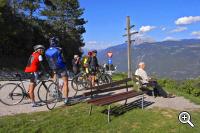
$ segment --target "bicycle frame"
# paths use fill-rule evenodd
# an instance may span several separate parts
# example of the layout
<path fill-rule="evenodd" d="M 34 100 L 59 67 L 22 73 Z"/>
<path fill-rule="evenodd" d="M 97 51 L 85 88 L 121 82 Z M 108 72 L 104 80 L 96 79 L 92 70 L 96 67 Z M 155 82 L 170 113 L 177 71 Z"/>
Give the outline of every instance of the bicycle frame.
<path fill-rule="evenodd" d="M 23 95 L 26 96 L 26 95 L 28 91 L 27 92 L 26 88 L 24 84 L 26 82 L 30 82 L 28 81 L 23 81 L 22 82 L 21 77 L 19 83 L 16 84 L 21 87 L 22 87 L 23 91 Z M 49 81 L 47 80 L 39 80 L 38 84 L 37 82 L 35 88 L 38 86 L 39 86 L 43 85 L 46 90 L 47 91 L 48 91 L 48 87 L 46 86 L 45 81 Z M 14 92 L 14 89 L 13 90 Z"/>

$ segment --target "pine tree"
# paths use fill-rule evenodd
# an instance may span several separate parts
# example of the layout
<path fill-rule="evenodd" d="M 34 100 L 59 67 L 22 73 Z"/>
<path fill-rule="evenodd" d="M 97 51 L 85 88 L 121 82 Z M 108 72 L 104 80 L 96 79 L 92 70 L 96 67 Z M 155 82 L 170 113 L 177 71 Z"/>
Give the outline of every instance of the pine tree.
<path fill-rule="evenodd" d="M 40 0 L 20 0 L 22 1 L 18 1 L 18 5 L 19 4 L 21 9 L 22 9 L 24 14 L 28 16 L 31 21 L 33 18 L 33 16 L 37 9 L 39 9 L 40 5 Z"/>
<path fill-rule="evenodd" d="M 83 14 L 84 9 L 80 8 L 80 6 L 78 0 L 52 0 L 50 5 L 46 6 L 48 7 L 44 9 L 41 14 L 47 17 L 48 23 L 52 25 L 55 30 L 57 31 L 56 35 L 59 36 L 60 40 L 61 40 L 61 44 L 64 48 L 68 56 L 73 56 L 73 54 L 80 54 L 79 47 L 85 46 L 84 45 L 82 35 L 85 31 L 85 29 L 83 25 L 87 22 L 82 18 L 81 17 Z M 51 5 L 53 5 L 56 9 L 54 10 L 52 10 L 52 6 Z M 73 48 L 73 53 L 72 51 Z"/>

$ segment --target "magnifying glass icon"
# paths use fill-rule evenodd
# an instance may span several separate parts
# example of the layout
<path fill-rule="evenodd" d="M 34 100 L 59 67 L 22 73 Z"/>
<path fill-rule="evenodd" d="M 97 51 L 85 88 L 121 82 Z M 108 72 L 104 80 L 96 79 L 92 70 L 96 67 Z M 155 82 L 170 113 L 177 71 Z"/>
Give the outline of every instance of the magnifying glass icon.
<path fill-rule="evenodd" d="M 194 125 L 191 121 L 191 117 L 189 113 L 185 111 L 181 112 L 180 111 L 179 117 L 178 117 L 180 122 L 184 124 L 188 123 L 191 127 L 194 127 Z"/>

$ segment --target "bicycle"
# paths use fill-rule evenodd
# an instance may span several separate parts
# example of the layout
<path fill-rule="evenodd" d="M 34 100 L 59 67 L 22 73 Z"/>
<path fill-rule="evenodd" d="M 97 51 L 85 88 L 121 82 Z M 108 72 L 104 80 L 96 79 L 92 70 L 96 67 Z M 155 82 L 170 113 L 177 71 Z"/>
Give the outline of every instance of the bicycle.
<path fill-rule="evenodd" d="M 87 88 L 91 87 L 91 79 L 90 74 L 83 71 L 81 72 L 74 77 L 71 82 L 71 85 L 74 90 L 75 90 L 75 95 L 73 96 L 76 96 L 77 92 L 80 91 L 85 90 Z M 110 75 L 105 73 L 105 72 L 104 68 L 100 66 L 97 72 L 96 79 L 95 81 L 97 85 L 106 84 L 111 83 L 112 81 L 112 79 Z"/>
<path fill-rule="evenodd" d="M 54 108 L 56 105 L 58 101 L 62 100 L 62 92 L 60 91 L 59 80 L 59 74 L 58 76 L 57 72 L 53 73 L 56 74 L 56 77 L 54 81 L 49 85 L 48 90 L 46 94 L 46 99 L 45 101 L 47 102 L 45 102 L 48 109 L 50 110 L 54 109 Z"/>
<path fill-rule="evenodd" d="M 99 68 L 97 72 L 96 79 L 96 84 L 98 85 L 107 84 L 112 82 L 112 77 L 108 74 L 105 72 L 105 68 L 104 68 L 101 66 L 99 66 Z"/>
<path fill-rule="evenodd" d="M 22 102 L 23 99 L 29 99 L 29 95 L 25 88 L 24 83 L 29 81 L 23 81 L 20 74 L 15 74 L 15 77 L 18 78 L 19 78 L 19 82 L 15 83 L 6 83 L 0 86 L 0 102 L 4 104 L 9 106 L 16 105 Z M 45 103 L 46 101 L 42 99 L 41 93 L 42 94 L 44 95 L 44 93 L 48 92 L 49 88 L 48 84 L 50 84 L 55 83 L 51 80 L 39 80 L 39 81 L 36 85 L 36 87 L 39 86 L 37 93 L 38 93 L 38 97 L 40 101 Z"/>
<path fill-rule="evenodd" d="M 89 87 L 91 83 L 90 82 L 90 78 L 88 73 L 81 71 L 83 72 L 81 72 L 75 76 L 73 78 L 71 82 L 71 84 L 72 88 L 76 91 L 79 91 L 84 90 L 84 89 Z"/>

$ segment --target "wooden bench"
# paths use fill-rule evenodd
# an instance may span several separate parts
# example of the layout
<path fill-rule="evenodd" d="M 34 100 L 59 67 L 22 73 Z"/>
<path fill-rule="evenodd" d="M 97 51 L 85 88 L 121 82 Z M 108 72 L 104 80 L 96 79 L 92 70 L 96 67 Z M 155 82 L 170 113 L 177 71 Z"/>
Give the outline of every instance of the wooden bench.
<path fill-rule="evenodd" d="M 152 96 L 156 97 L 155 96 L 154 91 L 152 87 L 153 86 L 147 85 L 149 84 L 144 85 L 142 82 L 142 78 L 141 77 L 137 75 L 133 75 L 132 78 L 134 82 L 137 87 L 138 90 L 140 90 L 146 94 L 149 92 L 151 92 Z"/>
<path fill-rule="evenodd" d="M 129 90 L 130 87 L 133 87 L 133 85 L 128 85 L 128 82 L 133 80 L 131 78 L 127 78 L 122 80 L 113 82 L 108 84 L 104 84 L 102 85 L 89 88 L 87 89 L 91 91 L 89 92 L 84 93 L 84 96 L 89 96 L 92 98 L 86 101 L 90 104 L 90 108 L 89 115 L 91 115 L 93 105 L 98 106 L 103 106 L 107 105 L 108 107 L 108 124 L 110 121 L 110 116 L 111 104 L 121 101 L 125 100 L 125 104 L 127 104 L 127 99 L 135 97 L 140 96 L 140 99 L 142 99 L 142 103 L 141 104 L 143 110 L 144 97 L 143 94 L 145 93 L 141 92 L 138 92 L 133 90 Z M 106 95 L 101 95 L 101 97 L 97 98 L 93 97 L 95 96 L 93 95 L 100 94 L 107 92 L 110 92 L 118 90 L 122 90 L 120 89 L 126 89 L 126 91 L 125 92 L 121 92 L 116 94 Z"/>

